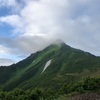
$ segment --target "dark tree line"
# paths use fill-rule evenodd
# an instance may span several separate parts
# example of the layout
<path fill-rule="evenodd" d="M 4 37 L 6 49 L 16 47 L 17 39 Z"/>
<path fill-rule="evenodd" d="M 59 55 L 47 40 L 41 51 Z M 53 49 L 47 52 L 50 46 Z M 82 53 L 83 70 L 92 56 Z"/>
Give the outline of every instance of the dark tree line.
<path fill-rule="evenodd" d="M 61 95 L 65 94 L 69 94 L 75 92 L 79 93 L 94 92 L 100 92 L 100 78 L 93 78 L 87 77 L 89 78 L 86 78 L 83 80 L 79 82 L 68 84 L 63 86 L 57 91 L 53 89 L 50 88 L 45 90 L 43 89 L 38 89 L 38 88 L 30 90 L 25 90 L 25 91 L 20 89 L 16 89 L 8 92 L 6 91 L 2 91 L 4 90 L 0 89 L 0 100 L 53 100 Z"/>
<path fill-rule="evenodd" d="M 100 78 L 93 78 L 87 77 L 89 78 L 86 78 L 83 80 L 82 81 L 70 84 L 64 85 L 62 89 L 61 90 L 62 92 L 68 94 L 69 93 L 76 92 L 80 93 L 89 92 L 100 92 Z"/>
<path fill-rule="evenodd" d="M 25 91 L 20 89 L 16 89 L 8 92 L 4 91 L 1 90 L 0 93 L 0 100 L 46 100 L 44 99 L 49 100 L 56 98 L 56 94 L 55 91 L 51 90 L 53 89 L 48 89 L 45 91 L 41 89 L 25 90 L 27 91 Z"/>

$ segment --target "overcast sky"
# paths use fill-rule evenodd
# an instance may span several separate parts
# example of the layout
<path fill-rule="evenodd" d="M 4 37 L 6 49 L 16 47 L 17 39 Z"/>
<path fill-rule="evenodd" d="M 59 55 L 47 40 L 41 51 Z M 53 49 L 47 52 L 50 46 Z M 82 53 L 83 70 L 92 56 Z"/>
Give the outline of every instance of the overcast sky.
<path fill-rule="evenodd" d="M 67 44 L 75 48 L 81 49 L 82 50 L 87 51 L 95 55 L 100 56 L 100 0 L 0 0 L 0 65 L 8 65 L 17 62 L 22 59 L 28 56 L 32 53 L 42 49 L 48 45 L 53 41 L 57 39 L 61 39 L 62 40 Z"/>

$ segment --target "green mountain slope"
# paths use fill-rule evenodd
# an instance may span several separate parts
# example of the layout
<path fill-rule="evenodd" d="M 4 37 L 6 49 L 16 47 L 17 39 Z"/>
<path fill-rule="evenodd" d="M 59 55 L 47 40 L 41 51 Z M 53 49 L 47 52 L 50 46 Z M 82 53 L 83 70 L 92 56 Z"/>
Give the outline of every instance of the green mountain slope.
<path fill-rule="evenodd" d="M 31 88 L 38 87 L 47 88 L 49 87 L 57 89 L 58 88 L 63 85 L 72 82 L 76 82 L 74 81 L 80 80 L 88 76 L 97 77 L 99 77 L 100 71 L 100 57 L 97 57 L 89 53 L 76 49 L 73 48 L 69 46 L 64 43 L 60 43 L 58 44 L 53 44 L 49 46 L 43 50 L 30 55 L 29 57 L 22 61 L 16 64 L 6 67 L 0 67 L 0 85 L 6 90 L 11 90 L 15 88 L 29 89 Z M 45 69 L 43 68 L 48 67 Z"/>

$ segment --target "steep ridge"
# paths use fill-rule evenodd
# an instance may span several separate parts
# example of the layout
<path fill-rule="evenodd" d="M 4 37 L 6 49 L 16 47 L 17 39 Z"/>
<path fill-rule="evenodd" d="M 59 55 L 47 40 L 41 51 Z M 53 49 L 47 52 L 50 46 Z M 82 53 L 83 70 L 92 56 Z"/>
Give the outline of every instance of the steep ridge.
<path fill-rule="evenodd" d="M 52 58 L 56 51 L 57 52 L 60 48 L 62 46 L 58 45 L 51 45 L 42 51 L 37 52 L 34 54 L 33 54 L 24 60 L 20 62 L 17 64 L 13 65 L 13 67 L 17 70 L 13 73 L 14 74 L 10 76 L 12 77 L 8 79 L 10 80 L 7 80 L 7 82 L 4 82 L 7 84 L 3 85 L 4 89 L 8 89 L 7 90 L 15 88 L 20 85 L 20 84 L 25 82 L 26 81 L 31 79 L 32 78 L 37 77 L 35 76 L 40 75 L 47 61 L 51 58 Z M 11 67 L 10 65 L 9 68 Z M 29 84 L 30 86 L 30 81 Z"/>
<path fill-rule="evenodd" d="M 62 43 L 53 44 L 49 46 L 43 50 L 35 53 L 29 56 L 29 57 L 22 61 L 16 64 L 6 67 L 1 67 L 0 70 L 0 83 L 2 87 L 6 90 L 11 90 L 15 88 L 19 88 L 26 89 L 37 87 L 47 88 L 49 87 L 57 89 L 59 87 L 64 84 L 77 81 L 78 80 L 80 80 L 88 76 L 97 77 L 99 76 L 100 70 L 100 57 L 97 57 L 87 52 L 77 49 L 71 47 L 62 42 Z M 46 68 L 45 67 L 49 60 L 50 62 Z M 44 69 L 45 68 L 45 71 L 43 71 Z"/>

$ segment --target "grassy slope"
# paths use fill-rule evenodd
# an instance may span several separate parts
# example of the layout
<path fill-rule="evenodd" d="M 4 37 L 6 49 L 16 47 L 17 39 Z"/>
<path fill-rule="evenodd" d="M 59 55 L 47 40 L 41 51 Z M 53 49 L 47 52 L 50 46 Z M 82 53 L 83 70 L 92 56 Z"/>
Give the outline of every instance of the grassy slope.
<path fill-rule="evenodd" d="M 37 87 L 51 87 L 58 88 L 64 84 L 69 83 L 73 81 L 81 80 L 83 78 L 89 76 L 98 77 L 100 73 L 100 58 L 83 51 L 76 49 L 70 47 L 64 44 L 60 45 L 52 45 L 48 47 L 42 51 L 31 55 L 31 56 L 17 64 L 13 65 L 13 67 L 9 66 L 11 67 L 6 68 L 7 70 L 3 71 L 2 75 L 0 72 L 0 77 L 3 76 L 8 69 L 12 73 L 7 73 L 8 76 L 4 75 L 5 77 L 6 80 L 3 80 L 3 82 L 0 81 L 0 83 L 7 83 L 3 86 L 6 90 L 10 90 L 17 87 L 19 88 L 26 89 Z M 52 59 L 51 63 L 47 69 L 42 73 L 41 73 L 47 61 L 49 60 Z M 4 70 L 3 67 L 0 71 L 3 69 Z"/>
<path fill-rule="evenodd" d="M 42 60 L 39 66 L 38 64 L 37 67 L 39 67 L 40 71 L 37 72 L 39 72 L 36 76 L 31 78 L 19 86 L 19 87 L 28 89 L 28 88 L 36 86 L 39 87 L 46 87 L 44 88 L 52 87 L 52 86 L 56 88 L 57 88 L 62 85 L 66 83 L 68 83 L 72 81 L 72 80 L 75 81 L 91 75 L 92 73 L 93 75 L 93 72 L 97 73 L 97 69 L 99 69 L 100 67 L 100 58 L 94 56 L 88 53 L 84 52 L 80 50 L 74 49 L 70 47 L 63 45 L 64 46 L 60 49 L 53 55 L 51 64 L 50 65 L 42 75 L 41 72 L 41 68 L 44 69 L 42 68 L 46 65 L 45 64 L 50 58 L 45 62 L 45 60 L 44 61 L 45 63 L 44 64 Z M 43 65 L 40 69 L 41 64 L 42 65 L 41 63 L 43 63 Z M 47 56 L 46 59 L 48 58 Z"/>
<path fill-rule="evenodd" d="M 51 46 L 45 49 L 41 52 L 38 53 L 37 58 L 36 56 L 34 60 L 33 58 L 35 57 L 33 56 L 32 60 L 33 59 L 30 64 L 26 67 L 25 67 L 22 69 L 17 70 L 14 76 L 6 83 L 5 88 L 9 90 L 10 89 L 12 89 L 19 86 L 19 84 L 25 84 L 26 86 L 25 82 L 29 80 L 28 87 L 31 85 L 30 79 L 36 77 L 41 74 L 42 71 L 47 61 L 52 58 L 55 53 L 56 52 L 60 49 L 60 45 L 56 45 L 55 47 L 55 45 L 51 45 Z M 24 85 L 20 86 L 23 87 L 23 86 Z"/>

